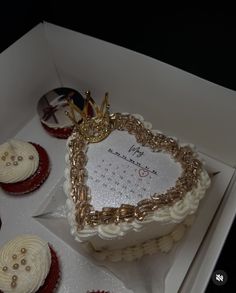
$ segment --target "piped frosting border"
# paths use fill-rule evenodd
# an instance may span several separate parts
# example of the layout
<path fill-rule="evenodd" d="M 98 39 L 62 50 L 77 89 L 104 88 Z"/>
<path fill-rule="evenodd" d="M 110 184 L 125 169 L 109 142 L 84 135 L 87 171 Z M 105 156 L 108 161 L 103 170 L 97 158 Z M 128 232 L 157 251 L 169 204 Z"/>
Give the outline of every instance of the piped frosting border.
<path fill-rule="evenodd" d="M 93 250 L 92 255 L 99 261 L 105 261 L 107 260 L 113 262 L 125 261 L 130 262 L 139 259 L 145 255 L 151 255 L 156 253 L 159 251 L 163 253 L 169 253 L 173 247 L 175 243 L 181 240 L 184 236 L 188 227 L 190 227 L 193 223 L 196 215 L 189 215 L 182 223 L 178 224 L 176 228 L 170 233 L 164 236 L 146 241 L 138 245 L 134 246 L 127 247 L 122 249 L 106 250 L 97 251 Z"/>
<path fill-rule="evenodd" d="M 173 204 L 168 205 L 168 204 L 161 206 L 157 209 L 148 213 L 143 220 L 135 219 L 129 222 L 124 221 L 116 223 L 101 224 L 93 226 L 85 224 L 82 229 L 78 229 L 78 222 L 76 217 L 77 213 L 76 204 L 71 196 L 72 192 L 71 176 L 71 164 L 69 155 L 70 151 L 70 146 L 72 137 L 70 137 L 67 142 L 66 166 L 65 175 L 66 180 L 64 184 L 64 191 L 68 197 L 67 201 L 68 213 L 68 218 L 71 228 L 71 232 L 77 241 L 85 241 L 96 235 L 103 239 L 112 239 L 123 236 L 133 230 L 138 232 L 148 223 L 155 221 L 161 223 L 180 223 L 185 219 L 187 215 L 195 213 L 198 207 L 200 201 L 204 196 L 207 189 L 210 185 L 210 179 L 206 171 L 201 167 L 196 185 L 190 191 L 186 192 L 181 199 L 173 202 Z M 140 121 L 146 129 L 153 134 L 161 134 L 160 132 L 153 130 L 151 131 L 152 126 L 150 122 L 145 122 L 142 116 L 138 114 L 128 116 L 132 116 Z M 181 146 L 186 148 L 186 144 L 179 144 Z M 125 116 L 129 114 L 121 114 Z"/>

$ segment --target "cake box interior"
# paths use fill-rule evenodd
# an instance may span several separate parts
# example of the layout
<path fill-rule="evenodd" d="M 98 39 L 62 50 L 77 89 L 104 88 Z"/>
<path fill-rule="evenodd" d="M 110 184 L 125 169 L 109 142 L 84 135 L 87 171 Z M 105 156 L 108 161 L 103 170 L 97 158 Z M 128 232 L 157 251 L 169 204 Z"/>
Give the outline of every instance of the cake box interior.
<path fill-rule="evenodd" d="M 113 111 L 121 112 L 140 113 L 148 120 L 152 122 L 154 129 L 158 129 L 170 135 L 176 136 L 184 141 L 194 143 L 200 152 L 213 158 L 214 165 L 220 164 L 223 173 L 227 175 L 224 180 L 228 182 L 234 172 L 236 141 L 234 134 L 235 117 L 234 110 L 236 105 L 235 92 L 206 81 L 176 68 L 140 54 L 48 23 L 38 25 L 31 31 L 2 53 L 0 59 L 1 106 L 0 113 L 1 133 L 1 143 L 13 136 L 38 142 L 43 145 L 47 146 L 54 163 L 50 180 L 38 193 L 43 193 L 42 197 L 36 199 L 26 198 L 18 199 L 23 211 L 17 216 L 13 215 L 7 228 L 3 223 L 1 242 L 6 238 L 19 232 L 36 231 L 43 235 L 48 235 L 52 242 L 65 242 L 71 246 L 75 245 L 69 234 L 57 232 L 58 224 L 53 228 L 52 222 L 45 222 L 43 227 L 31 217 L 47 197 L 60 182 L 64 172 L 65 141 L 59 141 L 50 137 L 41 130 L 36 113 L 37 100 L 47 91 L 60 86 L 79 88 L 81 92 L 90 89 L 94 97 L 100 99 L 107 90 L 109 92 Z M 234 217 L 236 204 L 233 178 L 232 187 L 228 189 L 204 240 L 182 286 L 182 292 L 203 292 Z M 17 200 L 6 198 L 1 204 L 1 214 L 6 214 L 5 210 L 18 206 Z M 168 283 L 175 285 L 178 274 L 174 274 Z M 22 206 L 30 201 L 30 211 Z M 30 220 L 26 223 L 23 215 L 31 216 Z M 13 228 L 14 221 L 18 221 L 17 229 Z M 207 258 L 201 263 L 200 259 L 207 254 Z M 119 292 L 126 292 L 123 287 Z M 205 271 L 201 270 L 204 264 Z"/>

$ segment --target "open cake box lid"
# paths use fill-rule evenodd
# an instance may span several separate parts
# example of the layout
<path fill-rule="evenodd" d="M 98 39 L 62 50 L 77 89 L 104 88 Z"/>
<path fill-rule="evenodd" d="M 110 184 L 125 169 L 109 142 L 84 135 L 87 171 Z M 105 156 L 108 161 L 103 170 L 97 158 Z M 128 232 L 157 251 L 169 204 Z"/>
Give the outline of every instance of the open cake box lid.
<path fill-rule="evenodd" d="M 95 99 L 99 104 L 105 92 L 110 92 L 111 112 L 119 112 L 140 113 L 144 118 L 152 123 L 154 129 L 158 129 L 169 135 L 177 137 L 183 141 L 195 144 L 198 150 L 234 168 L 236 161 L 236 140 L 234 133 L 236 118 L 235 114 L 236 102 L 236 96 L 235 92 L 207 81 L 157 60 L 115 45 L 66 29 L 47 23 L 38 25 L 0 55 L 0 93 L 1 99 L 0 118 L 1 132 L 0 143 L 13 136 L 31 119 L 36 115 L 36 106 L 40 97 L 51 89 L 62 86 L 74 88 L 82 92 L 89 89 Z M 212 256 L 216 258 L 226 236 L 234 215 L 236 203 L 232 196 L 221 207 L 219 218 L 215 225 L 222 224 L 216 228 L 224 227 L 221 233 L 221 243 L 214 246 L 216 250 Z M 231 208 L 227 218 L 222 223 L 222 212 L 227 214 L 226 207 Z M 194 279 L 199 267 L 191 274 Z M 208 241 L 212 244 L 212 238 Z M 60 158 L 64 161 L 64 156 Z M 63 169 L 59 172 L 63 174 Z M 196 292 L 201 292 L 201 288 Z"/>
<path fill-rule="evenodd" d="M 236 138 L 234 134 L 236 119 L 235 111 L 236 107 L 236 92 L 205 80 L 179 69 L 152 58 L 112 44 L 48 23 L 44 23 L 37 26 L 6 50 L 0 56 L 0 92 L 2 105 L 0 113 L 1 134 L 1 142 L 12 136 L 29 120 L 36 114 L 36 107 L 38 99 L 47 91 L 58 86 L 74 87 L 82 92 L 90 89 L 95 100 L 100 103 L 102 97 L 107 90 L 110 94 L 111 110 L 120 112 L 139 113 L 146 119 L 152 122 L 154 128 L 179 138 L 186 142 L 196 144 L 199 150 L 231 166 L 235 166 L 236 160 Z"/>
<path fill-rule="evenodd" d="M 91 89 L 93 95 L 99 103 L 105 91 L 109 92 L 112 112 L 140 113 L 148 121 L 152 122 L 154 128 L 189 142 L 197 145 L 200 151 L 228 164 L 234 166 L 236 162 L 236 137 L 233 135 L 236 121 L 235 111 L 236 103 L 236 92 L 212 83 L 179 69 L 154 59 L 121 47 L 68 30 L 46 23 L 47 40 L 62 82 L 71 86 L 77 86 L 81 85 Z"/>

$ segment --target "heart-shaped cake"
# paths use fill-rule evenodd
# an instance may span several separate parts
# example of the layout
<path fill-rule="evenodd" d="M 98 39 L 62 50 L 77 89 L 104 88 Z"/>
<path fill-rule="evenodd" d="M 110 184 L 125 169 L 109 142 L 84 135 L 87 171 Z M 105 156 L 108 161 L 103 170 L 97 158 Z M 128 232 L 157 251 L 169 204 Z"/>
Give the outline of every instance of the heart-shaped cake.
<path fill-rule="evenodd" d="M 66 165 L 64 190 L 68 197 L 67 204 L 69 210 L 68 219 L 71 226 L 71 232 L 77 241 L 88 242 L 93 249 L 95 256 L 100 259 L 108 259 L 112 261 L 126 260 L 130 261 L 141 257 L 146 254 L 152 254 L 159 250 L 166 252 L 170 251 L 174 243 L 182 238 L 186 229 L 193 222 L 193 215 L 197 210 L 200 202 L 210 184 L 210 179 L 195 151 L 189 145 L 177 143 L 178 141 L 159 132 L 151 130 L 151 124 L 144 121 L 141 115 L 135 115 L 116 113 L 111 115 L 108 110 L 107 94 L 101 108 L 95 107 L 95 117 L 89 117 L 85 111 L 82 115 L 82 121 L 75 123 L 75 128 L 67 143 Z M 86 103 L 95 104 L 88 92 Z M 73 111 L 75 106 L 69 116 L 74 117 Z"/>

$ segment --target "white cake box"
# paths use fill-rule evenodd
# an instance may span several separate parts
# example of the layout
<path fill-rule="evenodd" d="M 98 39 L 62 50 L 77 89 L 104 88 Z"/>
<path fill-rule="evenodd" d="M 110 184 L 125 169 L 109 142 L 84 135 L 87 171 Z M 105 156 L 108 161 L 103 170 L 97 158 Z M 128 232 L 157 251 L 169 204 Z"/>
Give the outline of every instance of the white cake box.
<path fill-rule="evenodd" d="M 113 112 L 141 113 L 147 121 L 151 121 L 154 128 L 196 145 L 199 151 L 213 158 L 211 165 L 215 171 L 220 170 L 222 175 L 216 184 L 222 194 L 216 198 L 216 212 L 208 221 L 205 236 L 195 249 L 196 255 L 184 251 L 182 255 L 187 261 L 177 262 L 169 271 L 165 281 L 165 292 L 176 292 L 178 287 L 181 292 L 204 292 L 214 266 L 234 218 L 236 207 L 234 168 L 236 161 L 236 140 L 234 135 L 236 98 L 235 92 L 209 82 L 152 58 L 131 51 L 48 23 L 44 23 L 37 26 L 0 55 L 0 143 L 13 136 L 39 143 L 47 149 L 52 163 L 52 169 L 49 179 L 40 189 L 31 195 L 19 198 L 9 196 L 0 191 L 0 213 L 3 224 L 0 233 L 0 245 L 17 234 L 31 232 L 40 235 L 54 245 L 61 258 L 63 274 L 59 292 L 85 292 L 92 289 L 104 289 L 116 292 L 131 292 L 110 272 L 95 265 L 75 251 L 69 235 L 56 233 L 46 225 L 42 225 L 32 217 L 34 213 L 46 199 L 63 176 L 64 170 L 65 141 L 50 137 L 42 128 L 36 113 L 36 106 L 39 98 L 51 89 L 62 86 L 71 87 L 83 91 L 90 89 L 94 97 L 99 98 L 103 96 L 105 91 L 109 91 Z M 197 227 L 193 227 L 191 234 L 196 235 Z M 229 188 L 223 195 L 230 180 Z M 177 263 L 180 269 L 175 270 Z"/>

